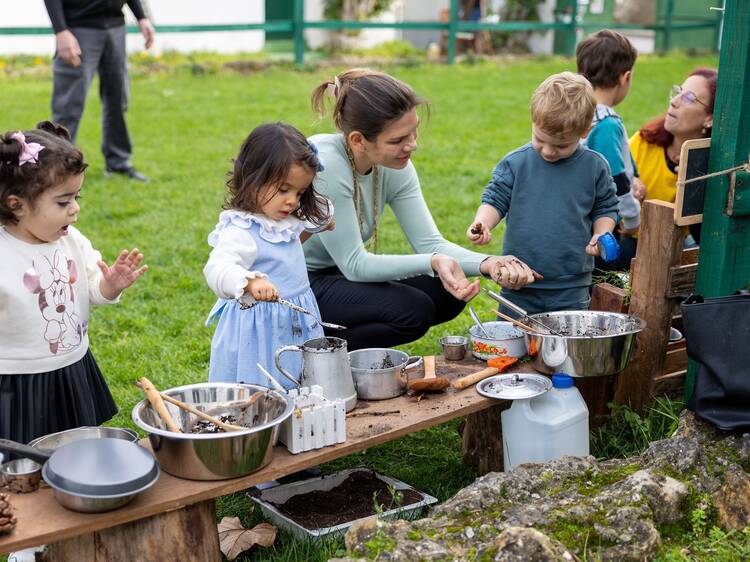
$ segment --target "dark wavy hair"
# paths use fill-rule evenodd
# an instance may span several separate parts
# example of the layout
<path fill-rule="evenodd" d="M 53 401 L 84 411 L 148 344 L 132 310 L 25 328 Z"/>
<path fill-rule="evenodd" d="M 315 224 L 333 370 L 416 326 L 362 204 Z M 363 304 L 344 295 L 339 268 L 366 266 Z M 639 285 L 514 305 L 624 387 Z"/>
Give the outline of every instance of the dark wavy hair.
<path fill-rule="evenodd" d="M 62 183 L 70 177 L 83 173 L 88 166 L 81 151 L 72 144 L 70 134 L 66 128 L 49 121 L 43 121 L 38 123 L 35 129 L 22 131 L 27 143 L 36 142 L 44 147 L 38 155 L 38 162 L 27 162 L 22 166 L 18 164 L 22 148 L 20 141 L 10 137 L 17 131 L 10 131 L 0 136 L 0 224 L 17 224 L 17 218 L 8 201 L 11 195 L 28 201 L 32 208 L 40 195 L 45 191 Z"/>
<path fill-rule="evenodd" d="M 320 162 L 316 153 L 301 132 L 289 124 L 278 122 L 258 126 L 248 136 L 243 143 L 238 154 L 233 163 L 233 170 L 229 172 L 226 184 L 229 190 L 224 205 L 224 209 L 236 209 L 249 212 L 260 212 L 262 205 L 277 193 L 293 165 L 301 165 L 316 173 L 320 168 Z M 319 224 L 325 223 L 327 206 L 325 198 L 315 192 L 312 181 L 301 197 L 300 206 L 293 214 L 302 220 L 310 220 Z M 260 199 L 265 185 L 274 188 L 265 200 Z"/>
<path fill-rule="evenodd" d="M 674 136 L 664 128 L 666 113 L 647 122 L 640 130 L 639 134 L 646 142 L 663 147 L 667 147 L 672 143 Z M 709 92 L 709 99 L 706 105 L 710 108 L 712 115 L 715 99 L 718 73 L 716 69 L 704 67 L 693 70 L 688 76 L 700 76 L 706 79 Z M 708 127 L 702 138 L 710 138 L 712 133 L 712 127 Z"/>

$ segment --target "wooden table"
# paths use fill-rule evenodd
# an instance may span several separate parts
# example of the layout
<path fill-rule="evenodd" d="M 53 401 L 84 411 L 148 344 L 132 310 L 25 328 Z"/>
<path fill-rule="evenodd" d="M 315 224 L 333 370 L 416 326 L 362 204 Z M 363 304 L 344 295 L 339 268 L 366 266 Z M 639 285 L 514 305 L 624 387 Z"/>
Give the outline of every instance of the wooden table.
<path fill-rule="evenodd" d="M 177 478 L 164 472 L 154 486 L 120 509 L 100 514 L 85 514 L 69 511 L 59 505 L 48 487 L 25 495 L 14 494 L 11 499 L 18 522 L 12 534 L 0 535 L 0 554 L 41 544 L 48 544 L 47 560 L 78 560 L 90 562 L 111 562 L 141 560 L 194 560 L 202 562 L 221 560 L 216 526 L 214 498 L 234 492 L 348 455 L 455 418 L 480 412 L 498 405 L 498 401 L 485 398 L 470 387 L 461 391 L 449 390 L 439 394 L 424 395 L 421 399 L 405 395 L 391 400 L 360 402 L 347 419 L 347 439 L 344 443 L 294 455 L 282 445 L 276 447 L 272 462 L 265 468 L 242 478 L 218 481 L 196 481 Z M 451 363 L 438 356 L 436 363 L 436 374 L 453 379 L 481 370 L 487 364 L 471 359 Z M 389 411 L 398 412 L 380 416 L 370 414 Z M 496 434 L 500 434 L 499 419 Z"/>

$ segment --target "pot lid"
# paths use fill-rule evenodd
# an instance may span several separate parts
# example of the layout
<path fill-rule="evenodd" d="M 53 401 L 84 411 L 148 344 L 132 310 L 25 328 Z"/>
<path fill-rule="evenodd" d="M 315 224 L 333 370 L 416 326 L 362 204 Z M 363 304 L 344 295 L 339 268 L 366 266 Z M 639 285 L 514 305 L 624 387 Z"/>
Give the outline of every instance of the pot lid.
<path fill-rule="evenodd" d="M 551 388 L 552 384 L 549 378 L 540 374 L 520 373 L 514 373 L 491 376 L 485 379 L 477 385 L 477 390 L 479 394 L 489 398 L 509 400 L 524 399 L 532 398 L 546 392 Z"/>
<path fill-rule="evenodd" d="M 132 494 L 148 487 L 155 482 L 159 475 L 159 467 L 151 453 L 136 443 L 116 438 L 94 438 L 72 442 L 57 449 L 43 468 L 43 477 L 50 486 L 63 492 L 81 496 L 89 496 L 101 498 Z"/>

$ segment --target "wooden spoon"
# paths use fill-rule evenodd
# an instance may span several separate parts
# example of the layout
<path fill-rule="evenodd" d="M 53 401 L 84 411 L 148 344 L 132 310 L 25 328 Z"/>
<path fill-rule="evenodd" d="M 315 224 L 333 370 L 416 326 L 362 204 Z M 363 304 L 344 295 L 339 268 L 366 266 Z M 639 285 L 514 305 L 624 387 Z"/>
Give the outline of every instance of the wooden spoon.
<path fill-rule="evenodd" d="M 460 390 L 472 385 L 498 373 L 498 369 L 494 367 L 487 367 L 487 368 L 466 376 L 460 378 L 453 381 L 452 386 L 457 389 Z"/>
<path fill-rule="evenodd" d="M 203 412 L 186 403 L 185 403 L 165 394 L 161 394 L 162 399 L 171 403 L 186 411 L 190 412 L 198 417 L 215 425 L 227 432 L 246 430 L 249 428 L 226 423 Z M 248 401 L 248 406 L 258 399 L 266 393 L 262 391 L 255 392 Z"/>
<path fill-rule="evenodd" d="M 135 383 L 145 394 L 151 405 L 160 417 L 170 431 L 180 433 L 181 430 L 174 421 L 164 403 L 162 399 L 162 395 L 148 378 L 143 377 Z"/>

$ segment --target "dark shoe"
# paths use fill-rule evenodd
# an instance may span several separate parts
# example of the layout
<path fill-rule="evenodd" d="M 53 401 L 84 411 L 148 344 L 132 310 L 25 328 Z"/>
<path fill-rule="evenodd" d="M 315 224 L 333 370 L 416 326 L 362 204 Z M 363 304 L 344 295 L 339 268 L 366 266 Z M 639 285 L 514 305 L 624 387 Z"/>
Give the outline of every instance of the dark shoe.
<path fill-rule="evenodd" d="M 144 183 L 149 181 L 149 178 L 131 166 L 132 167 L 127 167 L 115 169 L 107 167 L 105 173 L 105 175 L 109 176 L 115 174 L 120 174 L 137 181 L 144 182 Z"/>

